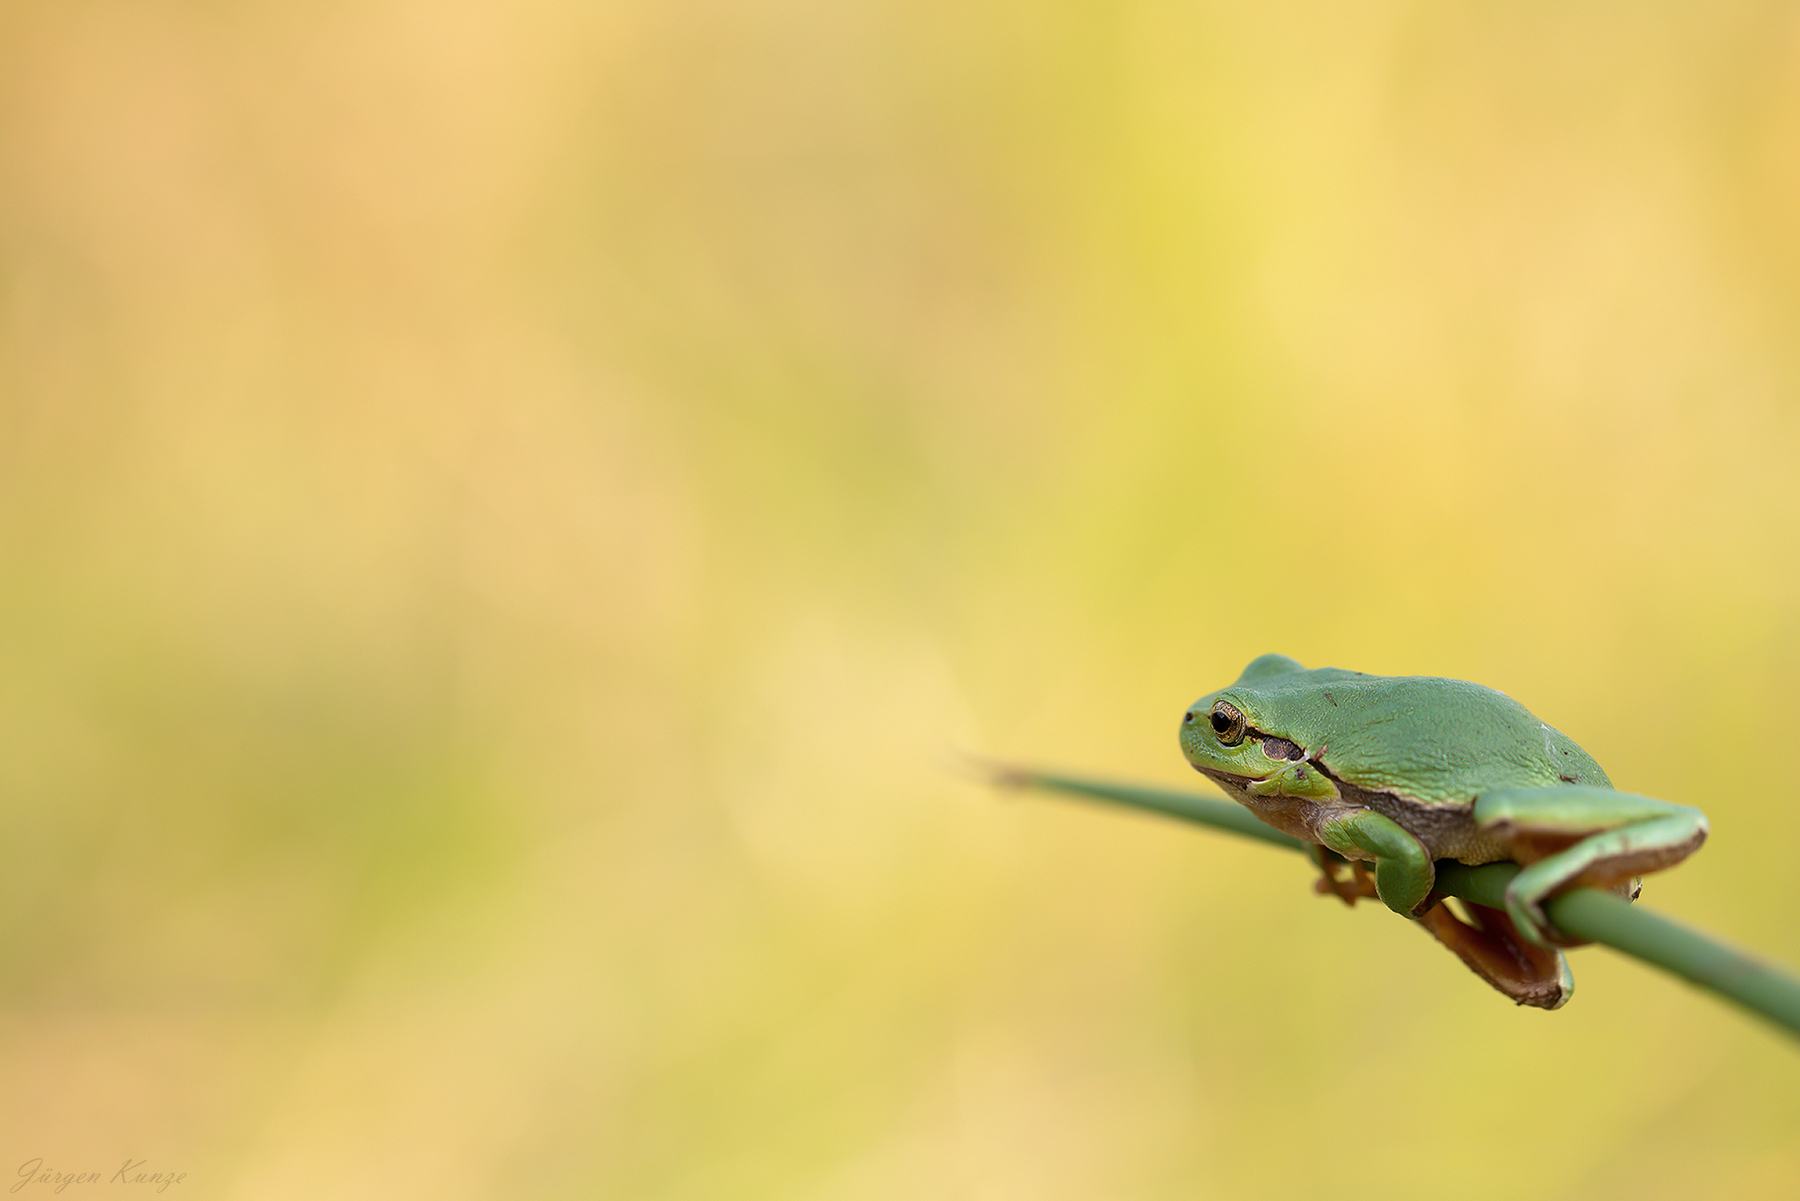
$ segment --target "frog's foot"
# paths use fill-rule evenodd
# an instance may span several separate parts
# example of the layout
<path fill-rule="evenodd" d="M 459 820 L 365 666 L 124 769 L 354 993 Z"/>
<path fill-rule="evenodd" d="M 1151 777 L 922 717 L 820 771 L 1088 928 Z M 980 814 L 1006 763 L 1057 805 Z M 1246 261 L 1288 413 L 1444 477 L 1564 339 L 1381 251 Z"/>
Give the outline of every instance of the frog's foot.
<path fill-rule="evenodd" d="M 1312 847 L 1313 855 L 1322 877 L 1314 882 L 1314 891 L 1321 895 L 1335 895 L 1347 906 L 1354 906 L 1359 898 L 1379 899 L 1373 876 L 1362 860 L 1348 860 L 1331 849 L 1316 844 Z M 1347 880 L 1339 873 L 1346 865 L 1351 871 Z"/>
<path fill-rule="evenodd" d="M 1635 877 L 1677 864 L 1700 847 L 1709 832 L 1706 819 L 1699 810 L 1609 789 L 1572 785 L 1546 788 L 1497 790 L 1478 797 L 1473 812 L 1481 828 L 1511 848 L 1517 861 L 1527 865 L 1506 888 L 1506 910 L 1523 937 L 1546 947 L 1579 945 L 1552 925 L 1542 905 L 1560 891 L 1575 887 L 1608 888 L 1635 899 L 1639 885 Z"/>
<path fill-rule="evenodd" d="M 1462 901 L 1471 921 L 1461 921 L 1441 902 L 1430 908 L 1417 920 L 1486 982 L 1519 1004 L 1554 1010 L 1567 1002 L 1573 991 L 1573 979 L 1562 954 L 1556 949 L 1525 940 L 1505 911 Z"/>

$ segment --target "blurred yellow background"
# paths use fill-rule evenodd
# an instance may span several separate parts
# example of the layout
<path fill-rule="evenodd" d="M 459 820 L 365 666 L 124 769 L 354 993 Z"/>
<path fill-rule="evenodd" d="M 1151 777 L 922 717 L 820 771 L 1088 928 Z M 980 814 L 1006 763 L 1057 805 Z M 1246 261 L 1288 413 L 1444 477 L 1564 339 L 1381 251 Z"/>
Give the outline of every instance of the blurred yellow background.
<path fill-rule="evenodd" d="M 1576 952 L 1577 998 L 1558 1014 L 1514 1009 L 1428 939 L 1378 909 L 1323 902 L 1294 857 L 1143 816 L 990 793 L 956 774 L 957 752 L 1198 788 L 1173 741 L 1181 709 L 1265 651 L 1383 674 L 1445 674 L 1501 687 L 1592 751 L 1621 787 L 1706 808 L 1714 836 L 1700 856 L 1647 884 L 1645 904 L 1792 963 L 1800 961 L 1794 699 L 1800 660 L 1800 15 L 1792 5 L 1008 4 L 406 2 L 283 4 L 71 2 L 0 7 L 0 1177 L 37 1158 L 54 1171 L 185 1170 L 180 1196 L 1054 1201 L 1097 1198 L 1791 1198 L 1800 1194 L 1800 1053 L 1764 1025 L 1608 951 Z"/>

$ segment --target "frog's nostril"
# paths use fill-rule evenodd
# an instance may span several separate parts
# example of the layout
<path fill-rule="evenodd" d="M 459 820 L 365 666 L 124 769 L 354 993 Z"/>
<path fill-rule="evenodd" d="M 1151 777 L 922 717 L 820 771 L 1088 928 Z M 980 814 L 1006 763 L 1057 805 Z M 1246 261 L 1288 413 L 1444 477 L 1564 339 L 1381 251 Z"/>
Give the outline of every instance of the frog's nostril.
<path fill-rule="evenodd" d="M 1184 714 L 1183 723 L 1186 724 L 1192 722 L 1194 715 L 1192 711 L 1190 711 Z"/>

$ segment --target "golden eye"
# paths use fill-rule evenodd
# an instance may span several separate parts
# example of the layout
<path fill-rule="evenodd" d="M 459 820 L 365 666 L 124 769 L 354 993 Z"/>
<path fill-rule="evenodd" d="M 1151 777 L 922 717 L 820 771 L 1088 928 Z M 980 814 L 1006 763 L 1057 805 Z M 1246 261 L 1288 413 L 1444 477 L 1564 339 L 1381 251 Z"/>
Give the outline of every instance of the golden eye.
<path fill-rule="evenodd" d="M 1245 728 L 1245 720 L 1243 715 L 1235 706 L 1223 701 L 1215 703 L 1210 715 L 1210 723 L 1221 744 L 1227 746 L 1236 746 L 1243 740 Z"/>

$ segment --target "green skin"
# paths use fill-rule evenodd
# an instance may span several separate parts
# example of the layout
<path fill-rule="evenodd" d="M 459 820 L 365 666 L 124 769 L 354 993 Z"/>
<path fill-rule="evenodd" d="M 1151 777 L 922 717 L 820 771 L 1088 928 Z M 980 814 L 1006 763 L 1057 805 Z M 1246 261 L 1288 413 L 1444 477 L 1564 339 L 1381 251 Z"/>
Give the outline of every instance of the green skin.
<path fill-rule="evenodd" d="M 1636 896 L 1636 876 L 1678 863 L 1700 846 L 1708 830 L 1701 811 L 1614 790 L 1601 767 L 1577 745 L 1498 691 L 1462 681 L 1425 677 L 1381 677 L 1333 668 L 1307 670 L 1287 656 L 1263 655 L 1248 666 L 1235 684 L 1196 700 L 1183 719 L 1180 741 L 1188 762 L 1267 823 L 1319 848 L 1328 889 L 1352 902 L 1356 895 L 1375 895 L 1394 911 L 1421 921 L 1493 985 L 1522 1004 L 1556 1009 L 1574 987 L 1558 946 L 1575 945 L 1548 922 L 1542 902 L 1568 886 L 1596 886 Z M 1466 924 L 1441 907 L 1433 888 L 1438 858 L 1474 865 L 1509 860 L 1525 865 L 1506 892 L 1505 912 L 1474 907 Z M 1338 880 L 1339 857 L 1353 863 L 1355 884 Z"/>

